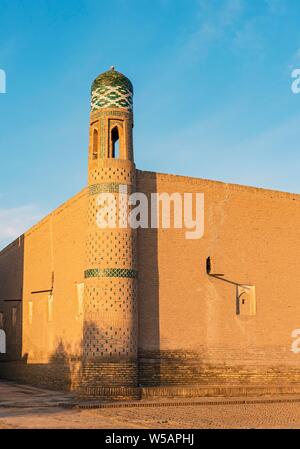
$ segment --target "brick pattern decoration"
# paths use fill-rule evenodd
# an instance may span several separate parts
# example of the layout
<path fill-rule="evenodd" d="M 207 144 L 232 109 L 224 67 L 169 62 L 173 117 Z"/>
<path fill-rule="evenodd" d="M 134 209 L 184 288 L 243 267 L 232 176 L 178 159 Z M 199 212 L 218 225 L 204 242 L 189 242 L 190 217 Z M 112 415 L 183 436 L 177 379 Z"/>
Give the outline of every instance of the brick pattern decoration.
<path fill-rule="evenodd" d="M 90 185 L 89 189 L 93 195 L 94 185 L 98 182 L 103 190 L 104 188 L 113 193 L 113 189 L 117 192 L 120 190 L 112 187 L 113 184 L 122 185 L 127 185 L 128 189 L 134 187 L 135 183 L 135 174 L 130 166 L 117 166 L 107 167 L 103 166 L 100 168 L 94 169 L 89 172 L 90 180 Z M 103 187 L 105 183 L 108 187 Z M 114 183 L 111 182 L 114 180 Z"/>
<path fill-rule="evenodd" d="M 130 278 L 137 278 L 137 271 L 132 269 L 120 268 L 111 268 L 101 269 L 95 268 L 97 269 L 91 269 L 85 270 L 84 275 L 85 278 L 96 277 L 105 277 Z"/>
<path fill-rule="evenodd" d="M 106 271 L 107 275 L 113 277 L 128 277 L 137 278 L 137 259 L 136 255 L 137 235 L 130 230 L 125 229 L 117 234 L 114 230 L 106 229 L 108 230 L 103 229 L 102 232 L 87 234 L 86 248 L 87 258 L 86 262 L 88 267 L 92 267 L 96 266 L 101 262 L 102 267 L 110 267 L 110 271 Z M 86 273 L 86 277 L 90 277 L 90 275 L 97 277 L 101 274 L 101 270 L 97 269 L 90 273 Z M 127 270 L 121 273 L 114 271 L 117 269 Z"/>
<path fill-rule="evenodd" d="M 97 207 L 96 196 L 89 197 L 89 215 L 86 245 L 86 268 L 84 272 L 85 282 L 84 321 L 84 358 L 121 356 L 130 357 L 136 357 L 137 351 L 137 331 L 136 327 L 137 315 L 137 283 L 136 230 L 130 229 L 101 229 L 97 226 L 96 219 Z M 114 193 L 117 199 L 119 193 Z"/>
<path fill-rule="evenodd" d="M 131 185 L 126 185 L 126 192 L 125 192 L 121 189 L 124 189 L 124 185 L 123 185 L 119 183 L 106 183 L 102 184 L 94 184 L 90 186 L 89 187 L 89 195 L 96 195 L 102 193 L 124 193 L 131 194 L 133 191 L 133 186 Z"/>
<path fill-rule="evenodd" d="M 122 140 L 121 157 L 125 160 L 133 160 L 133 142 L 132 138 L 133 118 L 132 111 L 119 110 L 115 109 L 102 109 L 91 113 L 90 136 L 89 154 L 90 164 L 94 159 L 94 147 L 93 149 L 94 142 L 93 135 L 95 129 L 97 132 L 97 143 L 99 148 L 98 155 L 101 160 L 110 157 L 110 150 L 109 133 L 114 125 L 118 125 L 119 130 L 122 132 Z M 112 165 L 107 167 L 112 169 Z M 90 168 L 89 173 L 92 172 Z M 99 177 L 98 173 L 97 180 Z"/>
<path fill-rule="evenodd" d="M 119 220 L 114 228 L 101 229 L 97 224 L 97 214 L 99 210 L 98 197 L 99 193 L 109 193 L 114 196 L 115 202 L 119 204 L 119 196 L 124 190 L 120 191 L 120 186 L 126 186 L 128 193 L 135 191 L 136 178 L 132 147 L 132 119 L 131 107 L 126 111 L 120 111 L 110 98 L 108 104 L 105 100 L 97 109 L 107 107 L 100 111 L 92 109 L 91 118 L 91 139 L 89 165 L 89 192 L 86 243 L 86 258 L 84 274 L 85 281 L 83 339 L 83 360 L 80 385 L 78 391 L 80 395 L 91 396 L 97 387 L 97 396 L 110 394 L 106 388 L 119 387 L 135 387 L 137 383 L 137 286 L 138 267 L 137 262 L 137 231 L 130 228 L 119 228 Z M 112 88 L 120 89 L 119 85 L 102 86 L 103 83 L 110 83 L 110 78 L 104 75 L 93 86 L 92 104 L 96 104 L 94 100 L 97 95 L 111 95 Z M 121 133 L 119 158 L 113 158 L 111 131 L 116 125 Z M 92 141 L 96 128 L 100 151 L 96 158 Z M 115 77 L 116 83 L 120 82 Z M 111 390 L 117 395 L 117 391 Z"/>

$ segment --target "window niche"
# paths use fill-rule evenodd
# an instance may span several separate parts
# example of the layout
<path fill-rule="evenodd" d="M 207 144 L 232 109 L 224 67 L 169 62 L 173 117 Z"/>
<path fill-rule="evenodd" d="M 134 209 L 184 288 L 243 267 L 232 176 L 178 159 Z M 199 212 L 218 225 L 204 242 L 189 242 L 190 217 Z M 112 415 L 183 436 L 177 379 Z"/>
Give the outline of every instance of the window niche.
<path fill-rule="evenodd" d="M 98 158 L 99 144 L 99 134 L 97 129 L 95 127 L 92 132 L 92 159 L 94 160 Z"/>
<path fill-rule="evenodd" d="M 111 134 L 111 150 L 112 158 L 120 158 L 120 138 L 118 126 L 116 126 L 112 129 Z"/>
<path fill-rule="evenodd" d="M 256 299 L 255 286 L 247 285 L 237 285 L 236 292 L 236 299 L 237 315 L 246 316 L 256 316 Z"/>

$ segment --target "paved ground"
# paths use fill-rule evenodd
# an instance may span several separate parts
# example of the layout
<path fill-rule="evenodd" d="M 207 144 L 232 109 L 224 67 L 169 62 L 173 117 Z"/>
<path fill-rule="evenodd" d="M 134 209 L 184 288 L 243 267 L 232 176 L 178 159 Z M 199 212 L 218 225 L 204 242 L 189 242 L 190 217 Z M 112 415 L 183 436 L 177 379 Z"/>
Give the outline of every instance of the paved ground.
<path fill-rule="evenodd" d="M 140 402 L 138 407 L 133 406 L 113 408 L 91 409 L 65 408 L 62 404 L 74 404 L 74 397 L 70 395 L 7 382 L 0 382 L 0 429 L 11 428 L 100 428 L 111 429 L 126 428 L 131 429 L 144 428 L 148 429 L 155 428 L 165 429 L 172 428 L 294 428 L 300 428 L 300 397 L 281 397 L 247 398 L 248 403 L 242 403 L 244 398 L 219 399 L 167 400 L 173 405 L 161 406 L 166 400 L 157 403 L 157 406 L 145 407 L 149 402 Z"/>

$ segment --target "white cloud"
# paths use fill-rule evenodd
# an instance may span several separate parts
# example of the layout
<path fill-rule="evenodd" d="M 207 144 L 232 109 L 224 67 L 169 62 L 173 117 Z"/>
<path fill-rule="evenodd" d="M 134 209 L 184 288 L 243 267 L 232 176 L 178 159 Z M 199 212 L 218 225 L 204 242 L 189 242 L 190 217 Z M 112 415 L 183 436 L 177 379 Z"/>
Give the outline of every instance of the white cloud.
<path fill-rule="evenodd" d="M 24 232 L 42 218 L 43 214 L 36 205 L 27 205 L 14 208 L 0 208 L 0 248 L 4 247 L 4 246 L 12 241 Z"/>

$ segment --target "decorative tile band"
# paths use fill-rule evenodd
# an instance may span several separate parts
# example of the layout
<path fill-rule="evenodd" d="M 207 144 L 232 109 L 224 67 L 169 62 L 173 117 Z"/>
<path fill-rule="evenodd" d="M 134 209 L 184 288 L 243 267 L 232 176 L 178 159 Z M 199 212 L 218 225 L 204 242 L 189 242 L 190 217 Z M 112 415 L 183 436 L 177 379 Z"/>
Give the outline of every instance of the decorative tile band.
<path fill-rule="evenodd" d="M 121 108 L 128 109 L 130 112 L 132 109 L 133 100 L 132 97 L 132 92 L 128 88 L 120 86 L 116 87 L 112 86 L 103 87 L 97 88 L 92 92 L 91 109 L 93 111 L 103 108 Z"/>
<path fill-rule="evenodd" d="M 136 279 L 138 274 L 137 270 L 120 268 L 109 268 L 103 269 L 93 268 L 95 269 L 91 269 L 85 270 L 84 275 L 85 278 L 96 277 L 107 277 L 126 278 L 132 278 Z"/>
<path fill-rule="evenodd" d="M 104 183 L 100 184 L 94 184 L 89 186 L 89 195 L 93 195 L 101 193 L 119 193 L 120 191 L 120 186 L 124 186 L 124 184 L 118 183 Z M 127 192 L 129 195 L 132 190 L 132 186 L 130 185 L 126 185 L 127 187 Z"/>
<path fill-rule="evenodd" d="M 108 111 L 106 110 L 101 110 L 97 111 L 97 116 L 102 117 L 114 117 L 131 118 L 132 116 L 132 112 L 130 111 L 122 111 L 114 109 Z"/>

